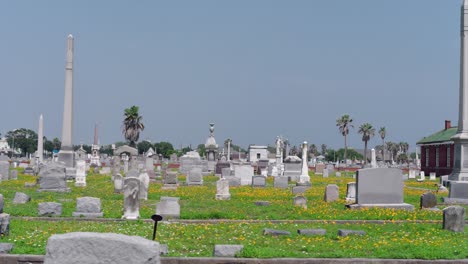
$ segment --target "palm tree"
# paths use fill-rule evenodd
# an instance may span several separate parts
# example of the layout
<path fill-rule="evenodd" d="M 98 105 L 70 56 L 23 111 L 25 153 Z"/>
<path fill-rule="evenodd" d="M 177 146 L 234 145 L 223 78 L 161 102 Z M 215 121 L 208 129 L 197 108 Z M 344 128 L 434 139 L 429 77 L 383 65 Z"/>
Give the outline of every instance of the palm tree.
<path fill-rule="evenodd" d="M 139 137 L 140 131 L 143 131 L 145 127 L 143 123 L 142 122 L 142 116 L 140 116 L 138 112 L 139 108 L 138 106 L 131 106 L 130 108 L 126 108 L 124 111 L 124 119 L 122 127 L 122 131 L 126 140 L 127 140 L 131 143 L 129 145 L 132 147 L 136 147 L 136 142 L 138 141 Z"/>
<path fill-rule="evenodd" d="M 347 136 L 349 133 L 349 128 L 353 128 L 354 127 L 352 124 L 353 120 L 351 119 L 349 115 L 345 114 L 336 120 L 336 124 L 339 128 L 340 133 L 344 136 L 344 159 L 346 163 L 347 155 Z"/>
<path fill-rule="evenodd" d="M 378 132 L 382 140 L 382 146 L 385 146 L 386 129 L 385 127 L 384 127 L 380 127 Z M 386 148 L 382 147 L 382 159 L 384 163 L 385 161 L 385 149 Z"/>
<path fill-rule="evenodd" d="M 362 134 L 362 141 L 364 141 L 365 146 L 364 151 L 365 163 L 367 163 L 367 149 L 368 141 L 373 137 L 375 133 L 375 129 L 372 125 L 368 123 L 363 123 L 359 128 L 358 133 L 361 134 Z"/>

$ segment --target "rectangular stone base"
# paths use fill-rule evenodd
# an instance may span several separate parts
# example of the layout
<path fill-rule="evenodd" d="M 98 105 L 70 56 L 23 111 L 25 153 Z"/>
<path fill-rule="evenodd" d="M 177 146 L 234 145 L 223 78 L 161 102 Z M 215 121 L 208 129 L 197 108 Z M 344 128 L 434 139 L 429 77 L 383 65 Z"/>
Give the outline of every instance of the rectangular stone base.
<path fill-rule="evenodd" d="M 161 188 L 161 190 L 177 190 L 178 184 L 164 184 Z"/>
<path fill-rule="evenodd" d="M 468 199 L 458 198 L 453 198 L 443 197 L 443 203 L 446 204 L 468 204 Z"/>
<path fill-rule="evenodd" d="M 73 184 L 77 187 L 86 187 L 86 182 L 75 182 L 75 184 Z"/>
<path fill-rule="evenodd" d="M 79 217 L 92 218 L 96 218 L 103 217 L 103 213 L 102 212 L 98 213 L 91 213 L 77 212 L 73 212 L 72 215 L 74 217 Z"/>
<path fill-rule="evenodd" d="M 216 200 L 230 200 L 231 195 L 230 194 L 228 195 L 216 194 Z"/>
<path fill-rule="evenodd" d="M 390 208 L 397 209 L 410 210 L 414 210 L 414 206 L 410 204 L 402 203 L 400 204 L 352 204 L 346 205 L 347 208 L 352 209 L 371 208 Z"/>

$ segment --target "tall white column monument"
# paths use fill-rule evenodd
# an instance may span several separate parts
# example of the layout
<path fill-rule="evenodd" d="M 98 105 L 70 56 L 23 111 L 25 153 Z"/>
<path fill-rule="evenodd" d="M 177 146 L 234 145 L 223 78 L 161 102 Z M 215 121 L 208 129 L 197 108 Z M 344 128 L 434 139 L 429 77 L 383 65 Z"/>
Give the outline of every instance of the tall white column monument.
<path fill-rule="evenodd" d="M 73 118 L 73 55 L 74 39 L 72 35 L 70 34 L 67 39 L 66 65 L 65 68 L 65 81 L 64 104 L 63 118 L 62 135 L 62 142 L 60 151 L 58 155 L 58 161 L 63 162 L 67 168 L 74 168 L 74 152 L 72 142 Z"/>
<path fill-rule="evenodd" d="M 300 183 L 306 183 L 310 182 L 310 177 L 308 174 L 307 154 L 308 147 L 308 144 L 305 140 L 302 145 L 302 167 L 301 174 L 299 180 Z"/>
<path fill-rule="evenodd" d="M 38 140 L 37 153 L 38 162 L 41 163 L 43 162 L 43 115 L 41 114 L 39 118 L 38 136 Z"/>
<path fill-rule="evenodd" d="M 459 117 L 457 134 L 452 137 L 455 148 L 453 173 L 449 175 L 449 181 L 468 181 L 468 81 L 468 14 L 468 0 L 464 0 L 461 10 L 461 47 L 460 76 L 459 99 Z"/>

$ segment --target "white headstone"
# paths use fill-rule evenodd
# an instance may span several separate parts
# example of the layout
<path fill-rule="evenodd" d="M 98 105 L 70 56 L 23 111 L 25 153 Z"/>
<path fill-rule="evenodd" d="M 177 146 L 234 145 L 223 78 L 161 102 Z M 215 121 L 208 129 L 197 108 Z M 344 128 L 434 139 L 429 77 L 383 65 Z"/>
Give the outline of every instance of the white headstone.
<path fill-rule="evenodd" d="M 83 160 L 77 160 L 76 163 L 76 171 L 75 186 L 85 187 L 86 185 L 86 162 Z"/>
<path fill-rule="evenodd" d="M 229 190 L 229 180 L 224 178 L 223 178 L 217 181 L 217 188 L 216 199 L 219 200 L 229 200 L 231 196 Z"/>

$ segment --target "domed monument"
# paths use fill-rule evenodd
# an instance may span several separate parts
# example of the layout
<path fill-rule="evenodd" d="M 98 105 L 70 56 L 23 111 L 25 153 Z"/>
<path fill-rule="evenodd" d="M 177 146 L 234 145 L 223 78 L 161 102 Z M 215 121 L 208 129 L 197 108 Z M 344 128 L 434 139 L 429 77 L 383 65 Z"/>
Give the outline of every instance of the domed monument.
<path fill-rule="evenodd" d="M 216 161 L 217 157 L 218 149 L 218 145 L 214 137 L 214 123 L 210 123 L 210 125 L 209 132 L 210 130 L 210 135 L 206 141 L 205 146 L 207 158 L 208 161 Z"/>

